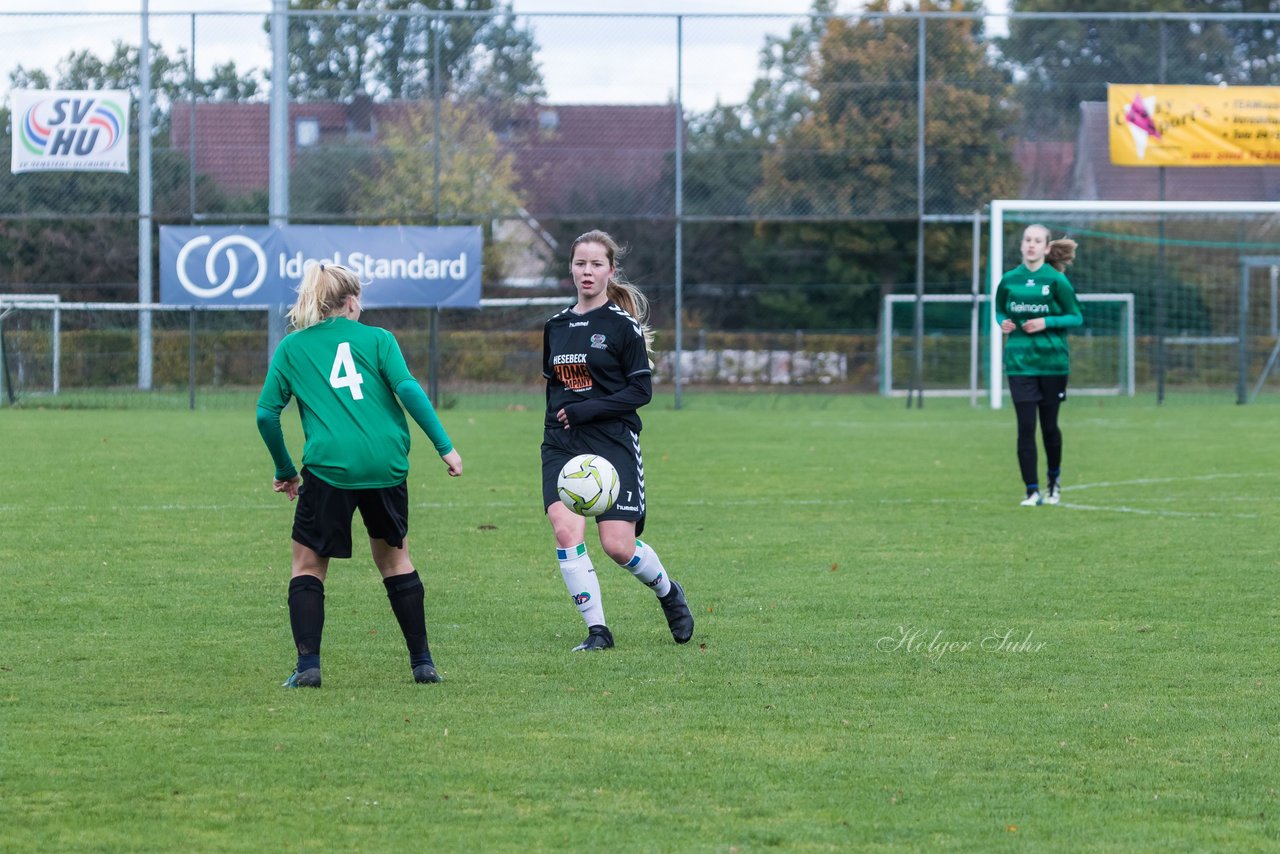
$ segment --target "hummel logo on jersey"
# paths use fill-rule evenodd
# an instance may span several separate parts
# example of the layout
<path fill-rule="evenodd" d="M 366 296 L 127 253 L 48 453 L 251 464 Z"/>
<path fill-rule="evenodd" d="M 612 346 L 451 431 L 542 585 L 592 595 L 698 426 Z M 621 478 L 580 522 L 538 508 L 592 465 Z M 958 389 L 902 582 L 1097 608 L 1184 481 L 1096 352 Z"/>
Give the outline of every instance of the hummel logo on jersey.
<path fill-rule="evenodd" d="M 589 326 L 590 322 L 589 320 L 583 320 L 581 321 L 571 322 L 568 324 L 570 328 L 576 328 Z"/>

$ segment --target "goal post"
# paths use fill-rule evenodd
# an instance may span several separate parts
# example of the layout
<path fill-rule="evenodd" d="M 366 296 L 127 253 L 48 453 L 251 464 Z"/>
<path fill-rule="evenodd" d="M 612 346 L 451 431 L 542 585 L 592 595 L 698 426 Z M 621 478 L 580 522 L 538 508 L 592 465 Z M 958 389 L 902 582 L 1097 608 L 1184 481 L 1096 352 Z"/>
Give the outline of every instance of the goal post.
<path fill-rule="evenodd" d="M 1260 361 L 1253 346 L 1268 334 L 1257 327 L 1265 305 L 1250 305 L 1250 256 L 1273 255 L 1280 226 L 1280 202 L 1038 200 L 1001 199 L 990 202 L 989 297 L 993 298 L 1004 271 L 1017 265 L 1017 257 L 1006 258 L 1006 241 L 1016 241 L 1010 226 L 1029 224 L 1042 217 L 1055 238 L 1065 233 L 1081 241 L 1081 259 L 1103 240 L 1115 239 L 1118 245 L 1107 248 L 1109 266 L 1098 266 L 1089 283 L 1113 290 L 1145 289 L 1139 296 L 1139 324 L 1149 330 L 1156 352 L 1154 372 L 1162 395 L 1170 352 L 1177 351 L 1182 362 L 1193 362 L 1192 352 L 1212 347 L 1217 362 L 1213 368 L 1188 368 L 1189 382 L 1206 384 L 1232 373 L 1238 402 L 1246 402 L 1248 379 L 1254 364 Z M 993 303 L 988 309 L 991 408 L 1000 409 L 1004 400 L 1003 340 L 997 329 Z M 1128 279 L 1118 278 L 1126 262 L 1127 247 L 1139 246 L 1153 260 L 1149 268 L 1123 270 Z M 1190 303 L 1182 315 L 1170 309 L 1174 289 Z M 1098 222 L 1111 224 L 1110 231 L 1089 231 Z M 1259 389 L 1268 376 L 1264 370 L 1258 381 Z M 1149 306 L 1153 317 L 1141 316 Z M 1072 270 L 1082 271 L 1079 258 Z M 1068 271 L 1074 285 L 1078 280 Z"/>
<path fill-rule="evenodd" d="M 11 404 L 16 400 L 17 392 L 10 370 L 9 357 L 5 347 L 3 322 L 5 317 L 20 307 L 32 305 L 49 308 L 50 317 L 49 346 L 53 367 L 53 394 L 58 392 L 60 352 L 61 298 L 55 294 L 15 294 L 11 295 L 0 295 L 0 405 Z"/>

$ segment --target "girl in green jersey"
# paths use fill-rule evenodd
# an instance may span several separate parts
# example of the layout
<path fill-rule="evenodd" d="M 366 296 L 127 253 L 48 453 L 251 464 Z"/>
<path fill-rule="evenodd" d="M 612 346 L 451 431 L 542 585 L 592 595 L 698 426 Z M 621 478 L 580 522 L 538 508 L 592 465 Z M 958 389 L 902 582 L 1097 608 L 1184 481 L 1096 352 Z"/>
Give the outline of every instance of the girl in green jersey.
<path fill-rule="evenodd" d="M 1065 330 L 1082 325 L 1083 320 L 1078 301 L 1064 270 L 1074 260 L 1077 243 L 1068 239 L 1050 240 L 1050 231 L 1038 223 L 1024 229 L 1021 245 L 1023 264 L 1003 275 L 995 296 L 995 317 L 1005 335 L 1004 365 L 1017 418 L 1017 455 L 1026 490 L 1023 506 L 1060 503 L 1060 475 L 1063 437 L 1058 426 L 1058 410 L 1065 400 L 1070 362 Z M 1042 492 L 1038 479 L 1035 435 L 1038 416 L 1047 460 L 1047 482 Z"/>
<path fill-rule="evenodd" d="M 396 340 L 388 330 L 360 324 L 362 283 L 351 270 L 335 264 L 311 264 L 305 273 L 289 318 L 295 330 L 275 350 L 257 407 L 257 425 L 275 463 L 274 490 L 298 501 L 292 532 L 292 571 L 288 599 L 291 625 L 298 655 L 295 672 L 284 683 L 286 687 L 320 687 L 320 644 L 324 618 L 324 583 L 331 558 L 350 558 L 352 553 L 351 523 L 355 510 L 360 510 L 374 560 L 408 648 L 413 678 L 420 683 L 440 682 L 427 641 L 423 585 L 409 557 L 406 539 L 408 527 L 407 486 L 409 433 L 402 405 L 431 440 L 452 477 L 462 475 L 462 461 L 418 382 L 410 372 Z M 280 411 L 296 397 L 305 440 L 301 475 L 294 467 L 280 425 Z"/>

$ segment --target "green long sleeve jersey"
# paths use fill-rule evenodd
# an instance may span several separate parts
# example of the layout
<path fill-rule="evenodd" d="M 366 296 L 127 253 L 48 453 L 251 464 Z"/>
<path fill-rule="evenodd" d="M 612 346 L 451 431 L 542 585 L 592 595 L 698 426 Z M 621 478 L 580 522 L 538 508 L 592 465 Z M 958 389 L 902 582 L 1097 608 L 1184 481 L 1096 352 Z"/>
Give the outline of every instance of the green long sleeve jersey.
<path fill-rule="evenodd" d="M 1007 336 L 1004 348 L 1005 374 L 1029 376 L 1070 374 L 1069 349 L 1065 330 L 1083 325 L 1083 317 L 1074 290 L 1066 276 L 1047 263 L 1032 272 L 1024 264 L 1004 274 L 997 288 L 994 306 L 997 325 L 1007 319 L 1016 322 L 1017 328 Z M 1020 325 L 1034 318 L 1044 318 L 1046 329 L 1035 333 L 1024 332 Z"/>
<path fill-rule="evenodd" d="M 274 353 L 258 404 L 259 426 L 277 464 L 277 477 L 289 477 L 292 464 L 283 448 L 278 417 L 291 398 L 297 400 L 305 441 L 302 460 L 308 471 L 332 485 L 347 489 L 383 488 L 399 484 L 407 478 L 410 441 L 406 418 L 396 395 L 400 391 L 412 413 L 442 455 L 453 447 L 409 369 L 392 333 L 344 318 L 332 318 L 286 336 Z"/>

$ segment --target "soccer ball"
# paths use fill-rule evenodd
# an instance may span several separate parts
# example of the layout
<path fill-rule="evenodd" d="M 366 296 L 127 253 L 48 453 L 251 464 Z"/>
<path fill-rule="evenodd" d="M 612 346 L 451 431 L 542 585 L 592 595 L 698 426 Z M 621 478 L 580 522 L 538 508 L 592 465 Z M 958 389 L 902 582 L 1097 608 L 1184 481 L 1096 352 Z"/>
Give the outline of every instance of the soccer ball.
<path fill-rule="evenodd" d="M 620 484 L 616 468 L 602 456 L 586 454 L 575 456 L 566 463 L 559 473 L 557 487 L 559 498 L 574 513 L 585 516 L 597 516 L 605 512 L 612 506 L 618 495 Z"/>

